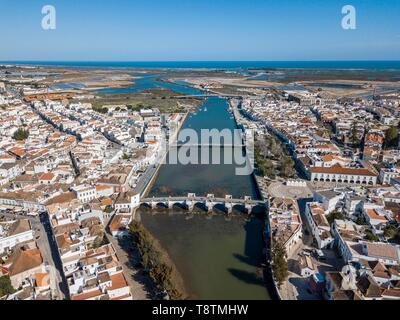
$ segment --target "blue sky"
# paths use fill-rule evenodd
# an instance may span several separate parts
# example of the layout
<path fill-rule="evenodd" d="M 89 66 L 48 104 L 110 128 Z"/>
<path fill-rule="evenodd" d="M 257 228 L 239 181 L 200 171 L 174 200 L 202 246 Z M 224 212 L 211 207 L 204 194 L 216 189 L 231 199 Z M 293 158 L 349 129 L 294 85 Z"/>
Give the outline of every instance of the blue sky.
<path fill-rule="evenodd" d="M 17 60 L 156 61 L 257 60 L 400 60 L 400 0 L 349 0 L 345 1 L 327 0 L 157 0 L 132 0 L 0 0 L 0 60 Z M 47 32 L 41 28 L 41 9 L 45 4 L 55 5 L 57 12 L 57 30 Z M 357 30 L 343 30 L 341 26 L 341 8 L 347 4 L 353 4 L 357 10 Z"/>

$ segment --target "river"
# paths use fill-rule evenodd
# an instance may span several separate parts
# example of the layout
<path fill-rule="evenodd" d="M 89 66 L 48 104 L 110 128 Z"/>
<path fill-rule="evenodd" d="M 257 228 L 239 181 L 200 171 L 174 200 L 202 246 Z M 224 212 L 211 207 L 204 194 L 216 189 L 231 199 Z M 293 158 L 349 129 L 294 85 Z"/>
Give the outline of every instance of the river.
<path fill-rule="evenodd" d="M 263 220 L 256 217 L 246 220 L 244 215 L 235 209 L 232 217 L 228 219 L 220 212 L 210 218 L 205 215 L 195 215 L 189 219 L 185 211 L 180 208 L 152 210 L 141 208 L 138 213 L 144 226 L 155 236 L 174 262 L 183 279 L 186 291 L 190 299 L 252 299 L 265 300 L 270 298 L 262 278 L 261 266 L 263 255 Z M 219 197 L 230 195 L 237 198 L 248 196 L 258 200 L 259 193 L 251 175 L 241 176 L 235 174 L 236 165 L 232 164 L 166 164 L 161 167 L 157 178 L 148 196 L 186 195 L 191 192 L 201 196 L 212 193 Z M 209 96 L 195 113 L 190 114 L 181 129 L 195 129 L 198 133 L 202 129 L 235 129 L 236 125 L 232 115 L 229 111 L 227 99 Z M 167 88 L 183 94 L 193 95 L 205 93 L 190 87 L 188 83 L 182 82 L 173 83 L 162 81 L 158 75 L 150 74 L 133 74 L 142 78 L 134 80 L 134 84 L 126 88 L 108 89 L 99 90 L 103 93 L 137 92 L 159 87 Z M 216 151 L 221 151 L 221 160 L 227 150 L 223 148 L 208 148 L 210 156 Z M 204 148 L 199 148 L 200 155 Z"/>
<path fill-rule="evenodd" d="M 191 299 L 251 299 L 266 300 L 270 297 L 262 279 L 262 271 L 260 267 L 263 255 L 263 221 L 256 217 L 246 220 L 244 215 L 235 210 L 232 218 L 228 219 L 221 213 L 208 218 L 204 215 L 196 215 L 189 219 L 184 211 L 178 208 L 170 210 L 161 209 L 151 211 L 143 208 L 139 212 L 142 221 L 146 228 L 155 236 L 174 262 L 184 281 L 186 291 Z M 260 198 L 252 176 L 236 176 L 234 164 L 165 164 L 161 168 L 158 176 L 148 196 L 185 195 L 192 193 L 199 195 L 214 194 L 218 196 L 230 195 L 242 198 L 247 195 L 255 199 Z M 228 108 L 228 101 L 222 98 L 211 97 L 206 99 L 199 109 L 188 117 L 183 127 L 199 131 L 203 129 L 236 129 L 236 124 Z M 155 85 L 167 87 L 186 94 L 198 94 L 197 90 L 189 88 L 180 83 L 172 84 L 156 81 Z M 157 77 L 147 78 L 136 83 L 141 87 L 149 85 L 148 81 L 155 80 Z M 221 155 L 226 151 L 222 148 Z M 211 155 L 215 148 L 211 148 Z"/>

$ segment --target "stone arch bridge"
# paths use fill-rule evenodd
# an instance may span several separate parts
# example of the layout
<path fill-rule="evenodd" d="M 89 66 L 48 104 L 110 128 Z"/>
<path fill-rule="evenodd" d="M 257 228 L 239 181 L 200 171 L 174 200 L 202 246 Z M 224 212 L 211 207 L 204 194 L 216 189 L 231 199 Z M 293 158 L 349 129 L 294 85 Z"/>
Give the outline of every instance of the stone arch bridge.
<path fill-rule="evenodd" d="M 209 194 L 205 197 L 197 197 L 195 193 L 190 193 L 185 197 L 162 197 L 144 198 L 140 201 L 142 205 L 146 205 L 151 208 L 154 209 L 161 205 L 167 208 L 172 209 L 174 205 L 179 205 L 186 208 L 191 212 L 193 211 L 196 205 L 201 205 L 205 208 L 207 212 L 211 212 L 216 205 L 220 205 L 224 207 L 226 212 L 229 214 L 231 214 L 235 206 L 240 206 L 244 208 L 250 214 L 254 208 L 258 206 L 266 206 L 266 202 L 259 200 L 253 200 L 250 196 L 246 196 L 242 199 L 235 199 L 230 195 L 226 195 L 225 198 L 219 198 L 214 196 L 214 194 Z"/>

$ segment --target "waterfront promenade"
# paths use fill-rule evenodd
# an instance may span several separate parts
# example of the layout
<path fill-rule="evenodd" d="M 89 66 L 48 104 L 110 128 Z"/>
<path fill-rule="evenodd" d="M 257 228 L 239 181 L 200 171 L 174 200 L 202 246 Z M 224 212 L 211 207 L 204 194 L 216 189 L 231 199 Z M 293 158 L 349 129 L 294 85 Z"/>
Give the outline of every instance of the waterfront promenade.
<path fill-rule="evenodd" d="M 165 160 L 168 154 L 169 148 L 166 148 L 166 150 L 161 150 L 161 153 L 155 162 L 155 164 L 149 165 L 139 180 L 135 188 L 134 187 L 134 192 L 143 196 L 147 194 L 151 187 L 154 181 L 157 176 L 158 172 Z M 189 113 L 183 114 L 183 119 L 181 120 L 169 142 L 170 145 L 175 144 L 179 133 L 186 120 Z"/>

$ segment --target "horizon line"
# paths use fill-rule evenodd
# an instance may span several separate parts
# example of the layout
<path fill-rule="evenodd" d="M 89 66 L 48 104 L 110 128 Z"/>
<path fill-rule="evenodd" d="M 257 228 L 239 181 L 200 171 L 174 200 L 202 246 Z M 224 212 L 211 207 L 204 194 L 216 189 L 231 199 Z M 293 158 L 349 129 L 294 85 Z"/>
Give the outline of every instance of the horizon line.
<path fill-rule="evenodd" d="M 346 59 L 326 59 L 298 60 L 291 59 L 287 60 L 84 60 L 86 59 L 81 60 L 77 59 L 67 60 L 62 59 L 60 60 L 51 59 L 45 60 L 31 60 L 27 59 L 19 60 L 10 60 L 0 60 L 0 63 L 6 62 L 10 63 L 11 62 L 142 62 L 146 63 L 153 62 L 340 62 L 400 62 L 400 59 Z"/>

